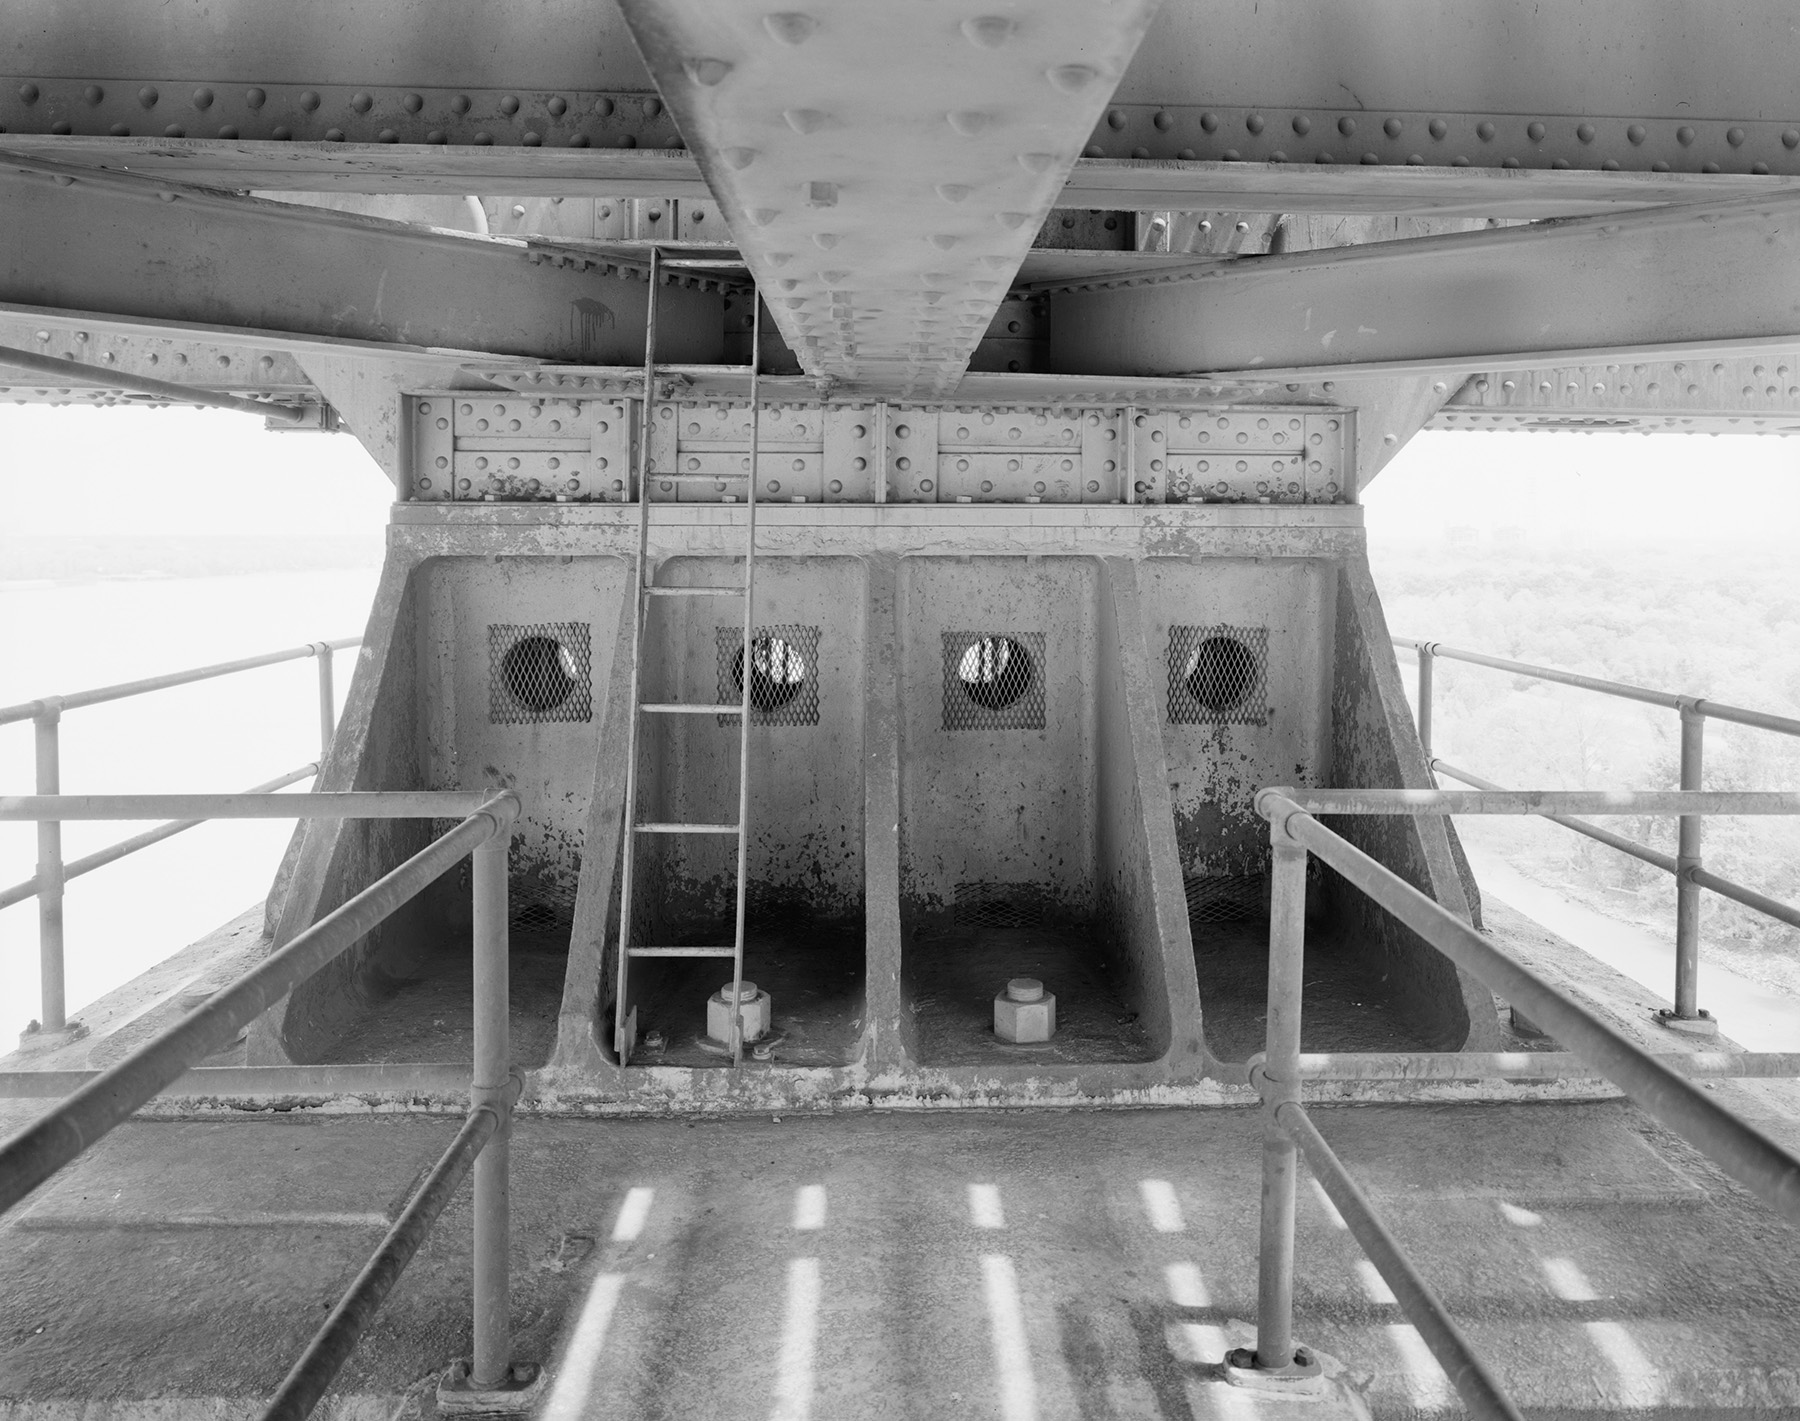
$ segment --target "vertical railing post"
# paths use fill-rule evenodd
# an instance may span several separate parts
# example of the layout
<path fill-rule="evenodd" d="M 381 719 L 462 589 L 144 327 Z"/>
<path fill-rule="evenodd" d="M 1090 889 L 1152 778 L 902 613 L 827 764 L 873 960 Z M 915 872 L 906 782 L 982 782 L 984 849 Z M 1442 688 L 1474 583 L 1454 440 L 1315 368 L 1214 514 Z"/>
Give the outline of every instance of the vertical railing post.
<path fill-rule="evenodd" d="M 314 643 L 318 666 L 318 693 L 320 728 L 320 767 L 322 772 L 330 751 L 335 732 L 335 704 L 333 650 L 327 642 Z"/>
<path fill-rule="evenodd" d="M 1674 1018 L 1683 1021 L 1699 1020 L 1697 988 L 1700 942 L 1700 889 L 1691 876 L 1701 863 L 1703 817 L 1699 815 L 1682 815 L 1679 819 L 1677 863 L 1676 974 L 1674 997 Z M 1703 765 L 1705 716 L 1685 697 L 1681 705 L 1680 790 L 1697 792 L 1703 788 Z"/>
<path fill-rule="evenodd" d="M 1420 642 L 1417 647 L 1417 729 L 1428 771 L 1433 757 L 1432 737 L 1434 665 L 1436 642 Z"/>
<path fill-rule="evenodd" d="M 44 1032 L 59 1032 L 67 1028 L 66 1009 L 64 943 L 64 867 L 60 821 L 39 821 L 37 828 L 37 888 L 40 948 L 40 1025 Z M 40 703 L 41 708 L 35 718 L 35 785 L 37 795 L 60 795 L 60 754 L 59 731 L 61 701 L 52 697 Z"/>
<path fill-rule="evenodd" d="M 474 1239 L 473 1358 L 469 1382 L 472 1390 L 496 1390 L 508 1381 L 511 1360 L 509 1263 L 510 1243 L 510 1154 L 511 1114 L 509 1020 L 508 861 L 510 820 L 473 854 L 474 1067 L 471 1108 L 489 1105 L 499 1114 L 501 1125 L 474 1164 Z"/>
<path fill-rule="evenodd" d="M 1295 1365 L 1292 1319 L 1297 1146 L 1276 1118 L 1280 1106 L 1300 1099 L 1300 1043 L 1306 898 L 1307 850 L 1290 837 L 1283 821 L 1270 828 L 1273 852 L 1266 1047 L 1256 1083 L 1263 1098 L 1264 1118 L 1256 1364 L 1258 1371 L 1283 1371 Z"/>

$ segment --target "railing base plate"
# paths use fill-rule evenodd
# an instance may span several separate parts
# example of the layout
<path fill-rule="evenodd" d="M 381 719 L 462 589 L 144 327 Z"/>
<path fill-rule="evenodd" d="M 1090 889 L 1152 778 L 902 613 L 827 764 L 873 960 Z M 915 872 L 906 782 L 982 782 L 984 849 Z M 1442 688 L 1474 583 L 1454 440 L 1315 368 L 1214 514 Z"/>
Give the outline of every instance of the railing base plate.
<path fill-rule="evenodd" d="M 1690 1036 L 1710 1038 L 1719 1035 L 1719 1022 L 1703 1009 L 1693 1018 L 1678 1017 L 1672 1010 L 1663 1009 L 1656 1013 L 1657 1022 L 1666 1028 Z"/>
<path fill-rule="evenodd" d="M 1258 1366 L 1254 1348 L 1241 1347 L 1229 1350 L 1224 1359 L 1224 1379 L 1233 1386 L 1274 1395 L 1322 1396 L 1326 1388 L 1326 1380 L 1321 1363 L 1308 1348 L 1295 1347 L 1293 1360 L 1287 1367 L 1268 1369 Z"/>
<path fill-rule="evenodd" d="M 547 1387 L 547 1369 L 526 1365 L 514 1365 L 507 1383 L 497 1388 L 476 1389 L 470 1385 L 469 1364 L 466 1359 L 458 1359 L 440 1377 L 436 1393 L 437 1412 L 440 1416 L 501 1415 L 524 1415 L 536 1410 Z"/>
<path fill-rule="evenodd" d="M 89 1028 L 79 1020 L 70 1020 L 61 1029 L 47 1030 L 34 1020 L 20 1033 L 18 1050 L 22 1053 L 33 1053 L 57 1048 L 85 1038 L 89 1033 Z"/>

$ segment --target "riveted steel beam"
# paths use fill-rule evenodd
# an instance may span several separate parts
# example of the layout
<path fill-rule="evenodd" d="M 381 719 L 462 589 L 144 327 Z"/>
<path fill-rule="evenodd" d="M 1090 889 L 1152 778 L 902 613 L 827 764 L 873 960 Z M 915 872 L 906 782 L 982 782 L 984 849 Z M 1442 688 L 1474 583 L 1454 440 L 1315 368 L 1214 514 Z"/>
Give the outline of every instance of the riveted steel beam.
<path fill-rule="evenodd" d="M 1699 356 L 1682 360 L 1621 360 L 1597 364 L 1546 365 L 1481 373 L 1471 379 L 1432 417 L 1428 427 L 1454 429 L 1564 429 L 1678 432 L 1800 434 L 1800 344 L 1788 349 L 1773 348 L 1753 356 Z"/>
<path fill-rule="evenodd" d="M 1547 6 L 1536 0 L 1447 0 L 1424 7 L 1411 0 L 1175 0 L 1164 6 L 1089 143 L 1089 157 L 1240 160 L 1363 166 L 1407 165 L 1644 171 L 1800 174 L 1800 101 L 1791 79 L 1800 62 L 1800 29 L 1786 0 L 1736 0 L 1727 8 L 1707 0 L 1579 0 Z"/>
<path fill-rule="evenodd" d="M 624 0 L 621 8 L 789 345 L 808 373 L 889 394 L 943 394 L 958 380 L 1070 172 L 1085 134 L 1123 74 L 1158 0 L 1122 0 L 1102 8 L 1077 0 L 1049 0 L 1019 12 L 992 13 L 973 3 L 924 7 L 815 0 L 804 11 L 776 12 L 731 0 Z"/>
<path fill-rule="evenodd" d="M 140 179 L 23 168 L 0 163 L 0 303 L 329 338 L 449 348 L 602 364 L 624 363 L 641 354 L 649 287 L 641 272 L 618 262 L 509 239 L 446 233 L 349 214 L 191 189 L 159 188 Z M 661 292 L 665 350 L 677 360 L 716 360 L 723 331 L 718 281 L 680 276 Z"/>
<path fill-rule="evenodd" d="M 1800 337 L 1800 196 L 1699 208 L 1671 208 L 1203 265 L 1190 274 L 1164 273 L 1052 296 L 1051 367 L 1060 371 L 1140 376 L 1212 371 L 1356 369 L 1382 363 L 1472 368 L 1491 357 L 1618 348 L 1671 355 L 1704 342 L 1790 342 Z"/>

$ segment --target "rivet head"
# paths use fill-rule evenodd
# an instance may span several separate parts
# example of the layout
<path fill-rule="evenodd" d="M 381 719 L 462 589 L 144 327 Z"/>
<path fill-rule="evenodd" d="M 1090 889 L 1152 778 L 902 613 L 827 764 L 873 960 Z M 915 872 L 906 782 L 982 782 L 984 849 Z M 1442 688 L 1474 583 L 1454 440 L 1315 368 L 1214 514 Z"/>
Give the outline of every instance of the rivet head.
<path fill-rule="evenodd" d="M 1047 76 L 1054 87 L 1065 93 L 1076 93 L 1085 89 L 1099 76 L 1098 71 L 1090 66 L 1081 64 L 1068 64 L 1049 68 Z"/>
<path fill-rule="evenodd" d="M 1690 126 L 1685 125 L 1677 129 L 1677 141 L 1684 146 L 1691 146 L 1696 138 L 1696 131 Z"/>
<path fill-rule="evenodd" d="M 1126 126 L 1127 116 L 1123 110 L 1115 108 L 1110 110 L 1107 115 L 1107 122 L 1110 128 L 1116 131 L 1121 130 Z"/>
<path fill-rule="evenodd" d="M 18 92 L 21 102 L 28 105 L 35 103 L 40 94 L 38 86 L 33 83 L 28 82 L 20 85 Z"/>
<path fill-rule="evenodd" d="M 265 91 L 257 86 L 246 90 L 245 99 L 246 106 L 252 110 L 260 110 L 266 101 L 267 96 Z"/>
<path fill-rule="evenodd" d="M 1483 120 L 1477 126 L 1477 136 L 1484 141 L 1492 141 L 1497 131 L 1495 124 L 1491 121 Z"/>
<path fill-rule="evenodd" d="M 1728 130 L 1726 135 L 1728 143 L 1734 147 L 1741 147 L 1746 140 L 1746 131 L 1741 127 L 1734 126 Z"/>
<path fill-rule="evenodd" d="M 89 84 L 83 91 L 84 99 L 91 105 L 97 105 L 104 100 L 104 89 L 98 84 Z"/>
<path fill-rule="evenodd" d="M 1310 119 L 1304 115 L 1296 115 L 1292 121 L 1292 129 L 1296 135 L 1305 136 L 1310 132 L 1311 126 Z"/>
<path fill-rule="evenodd" d="M 1389 138 L 1397 138 L 1401 133 L 1403 129 L 1402 121 L 1396 117 L 1390 117 L 1383 123 L 1383 130 Z"/>
<path fill-rule="evenodd" d="M 1166 132 L 1173 127 L 1174 117 L 1166 110 L 1158 110 L 1153 117 L 1153 125 L 1160 131 Z"/>
<path fill-rule="evenodd" d="M 1527 125 L 1527 135 L 1534 142 L 1541 142 L 1545 136 L 1547 131 L 1546 126 L 1540 121 L 1533 121 Z"/>
<path fill-rule="evenodd" d="M 1584 144 L 1593 142 L 1596 135 L 1596 129 L 1592 124 L 1584 122 L 1578 126 L 1576 131 L 1578 139 Z"/>
<path fill-rule="evenodd" d="M 1357 130 L 1356 121 L 1348 115 L 1339 119 L 1336 126 L 1338 132 L 1342 135 L 1347 137 L 1353 135 Z"/>
<path fill-rule="evenodd" d="M 498 108 L 500 112 L 509 116 L 517 113 L 520 106 L 518 98 L 512 95 L 506 95 L 499 101 Z"/>
<path fill-rule="evenodd" d="M 138 98 L 141 106 L 147 109 L 154 107 L 158 101 L 160 96 L 156 86 L 146 85 L 138 90 Z"/>
<path fill-rule="evenodd" d="M 560 96 L 554 96 L 547 102 L 546 107 L 549 113 L 554 117 L 560 118 L 566 113 L 568 106 L 567 101 Z M 409 106 L 413 96 L 409 96 Z"/>
<path fill-rule="evenodd" d="M 1790 129 L 1782 132 L 1781 139 L 1783 145 L 1791 150 L 1800 146 L 1800 130 Z"/>
<path fill-rule="evenodd" d="M 206 86 L 195 89 L 191 97 L 192 104 L 195 109 L 204 111 L 212 105 L 215 97 L 213 90 Z"/>
<path fill-rule="evenodd" d="M 1433 139 L 1442 139 L 1447 135 L 1448 127 L 1446 121 L 1440 118 L 1434 118 L 1429 123 L 1428 130 Z"/>
<path fill-rule="evenodd" d="M 307 112 L 314 112 L 320 107 L 321 101 L 320 95 L 316 91 L 304 90 L 299 97 L 300 107 Z"/>
<path fill-rule="evenodd" d="M 685 61 L 684 66 L 685 71 L 693 82 L 703 87 L 715 87 L 729 75 L 733 66 L 727 61 L 713 57 L 697 57 Z"/>
<path fill-rule="evenodd" d="M 1217 114 L 1210 112 L 1202 113 L 1200 122 L 1203 130 L 1209 134 L 1216 132 L 1220 125 L 1220 120 Z"/>
<path fill-rule="evenodd" d="M 982 16 L 965 20 L 960 27 L 965 37 L 971 44 L 981 48 L 994 48 L 1005 42 L 1014 29 L 1013 20 L 1000 16 Z"/>

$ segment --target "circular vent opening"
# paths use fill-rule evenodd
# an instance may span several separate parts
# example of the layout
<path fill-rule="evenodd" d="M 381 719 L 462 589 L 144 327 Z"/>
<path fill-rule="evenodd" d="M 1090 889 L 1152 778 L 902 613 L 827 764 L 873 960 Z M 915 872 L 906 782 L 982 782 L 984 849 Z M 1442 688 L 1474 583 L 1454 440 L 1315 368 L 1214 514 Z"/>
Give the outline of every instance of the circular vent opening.
<path fill-rule="evenodd" d="M 1253 692 L 1257 682 L 1257 660 L 1252 650 L 1241 641 L 1233 637 L 1219 635 L 1206 638 L 1190 655 L 1184 673 L 1185 684 L 1196 701 L 1211 713 L 1224 713 L 1239 709 Z"/>
<path fill-rule="evenodd" d="M 502 660 L 501 671 L 506 687 L 519 703 L 534 712 L 543 713 L 556 708 L 568 699 L 577 686 L 577 665 L 573 654 L 555 638 L 542 635 L 531 635 L 520 639 L 507 650 Z"/>
<path fill-rule="evenodd" d="M 794 643 L 782 637 L 758 637 L 752 641 L 752 677 L 750 691 L 751 706 L 757 711 L 770 712 L 786 705 L 797 697 L 805 682 L 808 670 L 806 658 Z M 741 692 L 744 683 L 743 674 L 744 653 L 741 646 L 734 656 L 732 669 L 733 679 Z"/>
<path fill-rule="evenodd" d="M 1030 655 L 1018 641 L 1004 637 L 987 637 L 969 644 L 962 653 L 958 667 L 958 675 L 965 693 L 971 702 L 991 711 L 1000 711 L 1018 701 L 1031 686 L 1033 668 Z"/>

